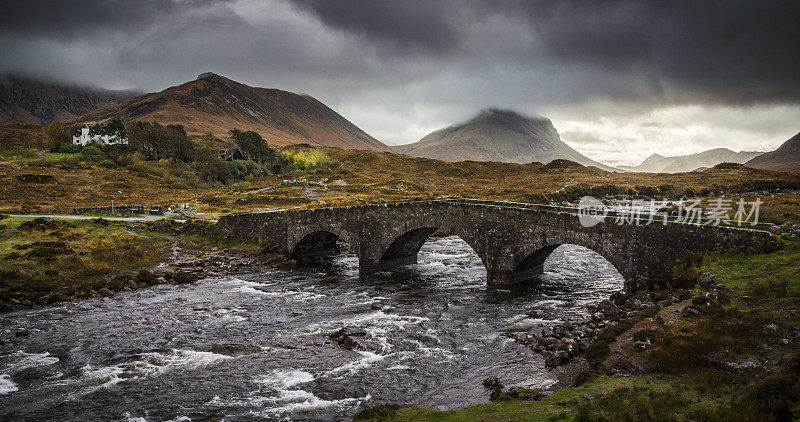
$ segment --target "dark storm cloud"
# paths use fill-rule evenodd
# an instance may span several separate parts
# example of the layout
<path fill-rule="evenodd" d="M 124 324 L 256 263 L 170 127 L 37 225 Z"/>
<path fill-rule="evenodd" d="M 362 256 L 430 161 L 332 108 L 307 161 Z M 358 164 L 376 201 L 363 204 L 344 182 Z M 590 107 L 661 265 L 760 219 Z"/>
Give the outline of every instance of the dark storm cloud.
<path fill-rule="evenodd" d="M 790 105 L 781 117 L 800 115 L 800 1 L 679 1 L 399 0 L 229 0 L 65 0 L 59 1 L 5 0 L 0 18 L 0 72 L 26 73 L 69 82 L 153 91 L 188 81 L 201 72 L 213 71 L 252 85 L 273 87 L 314 95 L 378 138 L 393 143 L 415 141 L 430 131 L 467 118 L 482 108 L 493 106 L 553 116 L 571 126 L 576 142 L 590 142 L 577 134 L 607 129 L 599 119 L 611 116 L 621 126 L 631 116 L 665 108 L 699 104 L 745 115 L 751 107 Z M 748 131 L 753 137 L 772 135 L 769 122 Z M 780 136 L 798 131 L 792 118 L 781 125 Z M 691 118 L 713 118 L 709 112 L 699 112 Z M 602 137 L 592 139 L 612 139 L 616 133 L 611 129 Z M 721 126 L 717 119 L 707 130 Z"/>
<path fill-rule="evenodd" d="M 42 1 L 8 0 L 3 3 L 3 14 L 0 14 L 0 33 L 9 34 L 26 34 L 32 37 L 80 38 L 100 32 L 115 31 L 132 32 L 146 28 L 156 22 L 158 16 L 172 13 L 178 8 L 177 4 L 169 1 L 147 0 L 124 2 L 109 0 L 96 0 L 92 1 L 74 0 Z"/>
<path fill-rule="evenodd" d="M 435 53 L 442 53 L 453 49 L 457 42 L 458 30 L 451 16 L 459 6 L 451 1 L 431 0 L 377 1 L 344 0 L 340 1 L 313 0 L 294 0 L 295 4 L 313 13 L 328 25 L 342 30 L 360 33 L 380 42 L 386 42 L 392 47 L 410 48 Z"/>
<path fill-rule="evenodd" d="M 800 102 L 800 1 L 639 1 L 617 0 L 588 2 L 580 1 L 550 1 L 436 2 L 432 3 L 364 1 L 333 2 L 322 0 L 295 0 L 303 7 L 313 11 L 326 25 L 420 51 L 469 55 L 483 54 L 488 58 L 495 58 L 497 53 L 494 49 L 480 51 L 474 48 L 486 27 L 479 24 L 488 17 L 505 17 L 495 25 L 518 26 L 534 35 L 535 43 L 521 39 L 511 48 L 501 45 L 493 46 L 514 54 L 506 60 L 538 65 L 545 61 L 558 63 L 565 67 L 585 66 L 604 72 L 624 75 L 639 74 L 632 82 L 651 84 L 648 94 L 659 92 L 685 100 L 749 103 L 764 101 Z"/>

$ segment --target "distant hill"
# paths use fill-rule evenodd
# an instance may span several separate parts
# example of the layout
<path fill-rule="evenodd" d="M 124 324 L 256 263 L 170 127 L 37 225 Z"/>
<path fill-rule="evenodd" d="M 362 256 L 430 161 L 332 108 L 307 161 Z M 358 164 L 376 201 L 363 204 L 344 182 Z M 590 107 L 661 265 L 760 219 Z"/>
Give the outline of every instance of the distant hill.
<path fill-rule="evenodd" d="M 558 159 L 564 159 L 588 166 L 593 166 L 609 171 L 617 170 L 584 156 L 563 142 L 549 119 L 542 117 L 528 117 L 512 111 L 493 109 L 485 109 L 469 121 L 432 132 L 416 143 L 392 147 L 395 151 L 412 156 L 438 159 L 451 162 L 468 160 L 522 163 L 540 162 L 545 163 Z"/>
<path fill-rule="evenodd" d="M 680 156 L 668 157 L 657 154 L 651 155 L 638 166 L 619 166 L 620 169 L 635 172 L 668 173 L 690 172 L 705 168 L 710 168 L 720 163 L 726 162 L 735 163 L 743 163 L 764 153 L 763 152 L 745 151 L 739 152 L 735 152 L 725 148 L 718 148 L 694 154 Z"/>
<path fill-rule="evenodd" d="M 389 151 L 388 147 L 366 133 L 325 105 L 312 97 L 281 90 L 252 87 L 213 73 L 203 73 L 195 80 L 154 93 L 142 95 L 120 104 L 93 111 L 79 118 L 82 122 L 101 121 L 118 117 L 124 121 L 155 121 L 165 124 L 182 124 L 190 134 L 199 134 L 209 131 L 219 137 L 225 137 L 232 128 L 259 132 L 272 145 L 283 145 L 304 143 L 353 149 Z"/>
<path fill-rule="evenodd" d="M 779 148 L 774 151 L 766 153 L 746 162 L 745 165 L 754 168 L 780 171 L 795 172 L 800 172 L 800 132 L 782 144 Z"/>
<path fill-rule="evenodd" d="M 96 109 L 120 103 L 140 94 L 133 91 L 119 91 L 90 87 L 76 86 L 55 82 L 51 82 L 13 75 L 0 76 L 0 123 L 15 123 L 39 125 L 55 121 L 70 121 L 81 115 Z"/>

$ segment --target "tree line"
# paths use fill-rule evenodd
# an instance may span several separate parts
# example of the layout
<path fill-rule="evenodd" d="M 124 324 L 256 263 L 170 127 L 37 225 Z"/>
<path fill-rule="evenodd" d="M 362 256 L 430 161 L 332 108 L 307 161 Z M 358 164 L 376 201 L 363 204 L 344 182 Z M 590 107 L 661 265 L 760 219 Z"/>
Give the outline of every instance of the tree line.
<path fill-rule="evenodd" d="M 157 162 L 164 160 L 182 163 L 206 179 L 225 183 L 252 175 L 259 176 L 275 173 L 288 173 L 298 170 L 309 170 L 328 167 L 332 161 L 324 152 L 318 150 L 306 151 L 275 151 L 259 133 L 252 131 L 243 131 L 236 128 L 229 131 L 230 137 L 248 159 L 229 162 L 219 154 L 219 142 L 210 132 L 191 139 L 182 125 L 176 124 L 163 125 L 157 122 L 145 122 L 139 121 L 124 123 L 117 118 L 105 124 L 108 132 L 129 140 L 127 144 L 111 145 L 96 144 L 92 146 L 101 150 L 110 158 L 118 162 L 130 161 L 119 157 L 130 157 L 132 153 L 146 161 Z M 54 152 L 77 153 L 84 149 L 79 145 L 73 144 L 70 125 L 56 122 L 44 126 L 42 130 L 47 148 Z"/>

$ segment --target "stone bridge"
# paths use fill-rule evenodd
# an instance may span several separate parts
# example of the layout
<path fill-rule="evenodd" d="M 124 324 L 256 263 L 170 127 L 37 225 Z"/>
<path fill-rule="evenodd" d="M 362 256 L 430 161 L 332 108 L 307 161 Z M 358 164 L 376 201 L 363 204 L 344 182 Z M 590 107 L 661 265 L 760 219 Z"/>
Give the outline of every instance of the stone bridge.
<path fill-rule="evenodd" d="M 738 250 L 772 250 L 780 247 L 780 243 L 769 232 L 745 229 L 658 222 L 648 225 L 617 225 L 612 220 L 590 227 L 581 226 L 576 209 L 541 205 L 471 200 L 434 200 L 426 201 L 282 211 L 222 216 L 215 227 L 217 234 L 241 238 L 271 239 L 288 256 L 298 260 L 336 252 L 341 240 L 357 256 L 361 273 L 416 263 L 419 250 L 428 237 L 438 229 L 443 229 L 467 242 L 483 261 L 489 284 L 509 284 L 523 282 L 540 276 L 545 259 L 560 245 L 571 244 L 582 246 L 598 253 L 610 262 L 623 276 L 628 289 L 635 290 L 665 284 L 675 264 L 689 253 L 702 253 Z"/>

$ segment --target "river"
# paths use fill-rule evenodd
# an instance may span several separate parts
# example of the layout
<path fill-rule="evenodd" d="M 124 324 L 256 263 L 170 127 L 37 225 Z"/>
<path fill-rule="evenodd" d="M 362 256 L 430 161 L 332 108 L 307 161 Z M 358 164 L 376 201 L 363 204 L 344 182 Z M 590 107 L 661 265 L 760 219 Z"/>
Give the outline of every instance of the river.
<path fill-rule="evenodd" d="M 420 252 L 419 264 L 359 278 L 357 257 L 344 254 L 332 259 L 331 265 L 206 279 L 187 285 L 163 285 L 75 303 L 0 314 L 0 331 L 6 342 L 0 349 L 0 420 L 49 420 L 194 421 L 207 420 L 347 420 L 361 407 L 384 403 L 446 409 L 489 401 L 481 380 L 497 376 L 508 386 L 546 387 L 555 381 L 555 374 L 545 369 L 541 356 L 505 337 L 504 332 L 542 327 L 586 316 L 586 304 L 600 301 L 622 287 L 622 277 L 601 256 L 577 246 L 562 246 L 548 259 L 540 285 L 512 289 L 487 286 L 480 258 L 458 237 L 430 239 Z M 343 326 L 365 329 L 368 341 L 378 346 L 377 352 L 345 350 L 327 335 Z M 29 336 L 14 336 L 19 329 L 28 330 Z"/>

